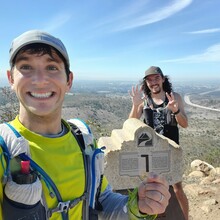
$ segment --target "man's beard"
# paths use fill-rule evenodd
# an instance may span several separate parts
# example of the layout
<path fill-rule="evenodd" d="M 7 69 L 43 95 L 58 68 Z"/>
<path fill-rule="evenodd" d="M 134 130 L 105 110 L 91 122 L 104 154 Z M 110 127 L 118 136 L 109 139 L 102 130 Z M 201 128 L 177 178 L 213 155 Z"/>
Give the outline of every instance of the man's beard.
<path fill-rule="evenodd" d="M 159 86 L 156 88 L 159 88 L 155 90 L 154 88 L 151 89 L 151 93 L 154 94 L 159 94 L 161 92 L 161 88 Z"/>

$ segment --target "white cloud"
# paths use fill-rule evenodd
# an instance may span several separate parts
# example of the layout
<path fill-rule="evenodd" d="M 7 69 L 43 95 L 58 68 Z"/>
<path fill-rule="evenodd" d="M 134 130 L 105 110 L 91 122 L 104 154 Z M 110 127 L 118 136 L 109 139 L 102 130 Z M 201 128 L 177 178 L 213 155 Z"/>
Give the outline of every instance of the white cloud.
<path fill-rule="evenodd" d="M 136 0 L 129 3 L 126 2 L 126 7 L 122 6 L 119 8 L 115 9 L 114 13 L 107 14 L 105 17 L 98 21 L 96 21 L 95 27 L 104 27 L 107 25 L 115 25 L 117 26 L 123 19 L 127 20 L 133 16 L 138 16 L 136 15 L 140 14 L 144 7 L 146 7 L 149 1 L 145 0 Z"/>
<path fill-rule="evenodd" d="M 189 32 L 186 33 L 190 34 L 202 34 L 215 33 L 220 32 L 220 28 L 214 28 L 210 29 L 207 29 L 195 31 Z"/>
<path fill-rule="evenodd" d="M 116 30 L 122 30 L 135 28 L 141 26 L 142 26 L 160 21 L 165 19 L 173 15 L 182 10 L 191 4 L 193 0 L 174 0 L 173 2 L 168 5 L 157 10 L 151 13 L 147 14 L 144 14 L 147 12 L 143 11 L 139 16 L 136 15 L 135 17 L 131 18 L 127 18 L 127 20 L 123 23 L 119 24 Z M 137 7 L 136 10 L 138 9 Z"/>
<path fill-rule="evenodd" d="M 48 22 L 45 24 L 44 29 L 45 30 L 49 32 L 53 31 L 64 25 L 66 23 L 71 19 L 72 15 L 67 13 L 67 12 L 63 13 L 58 14 L 54 17 Z"/>
<path fill-rule="evenodd" d="M 211 46 L 204 51 L 204 52 L 200 54 L 196 54 L 188 56 L 181 58 L 176 59 L 164 60 L 161 62 L 178 63 L 176 62 L 183 63 L 196 63 L 213 62 L 220 62 L 220 43 Z"/>
<path fill-rule="evenodd" d="M 161 21 L 177 13 L 185 8 L 191 4 L 194 0 L 182 0 L 164 1 L 164 4 L 168 4 L 165 6 L 154 10 L 151 5 L 153 0 L 146 0 L 142 1 L 138 0 L 134 0 L 131 4 L 126 4 L 126 7 L 119 8 L 119 9 L 109 16 L 107 16 L 100 21 L 97 21 L 94 26 L 95 28 L 104 30 L 108 32 L 114 32 L 121 31 L 138 27 L 142 26 Z"/>

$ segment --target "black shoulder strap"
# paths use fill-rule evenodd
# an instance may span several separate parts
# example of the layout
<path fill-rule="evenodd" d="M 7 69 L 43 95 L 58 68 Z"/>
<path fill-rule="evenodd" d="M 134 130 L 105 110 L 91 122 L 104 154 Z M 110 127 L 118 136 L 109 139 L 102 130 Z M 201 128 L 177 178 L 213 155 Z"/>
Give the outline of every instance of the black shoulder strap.
<path fill-rule="evenodd" d="M 72 134 L 73 134 L 77 141 L 82 151 L 83 150 L 84 152 L 85 148 L 85 144 L 81 130 L 74 124 L 68 121 L 69 126 L 70 124 Z"/>

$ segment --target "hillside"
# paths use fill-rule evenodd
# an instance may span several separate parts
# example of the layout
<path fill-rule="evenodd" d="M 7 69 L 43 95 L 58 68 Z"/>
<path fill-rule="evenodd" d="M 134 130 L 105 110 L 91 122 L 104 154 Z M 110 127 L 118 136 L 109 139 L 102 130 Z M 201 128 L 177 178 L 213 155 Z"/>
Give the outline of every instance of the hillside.
<path fill-rule="evenodd" d="M 217 112 L 198 108 L 185 104 L 185 108 L 189 121 L 189 125 L 187 129 L 180 128 L 180 145 L 182 146 L 184 154 L 184 161 L 185 171 L 183 179 L 183 185 L 189 201 L 190 215 L 190 220 L 205 220 L 218 219 L 220 215 L 220 177 L 220 173 L 217 180 L 212 178 L 201 176 L 195 176 L 191 175 L 191 162 L 197 159 L 208 162 L 210 164 L 215 167 L 220 167 L 220 125 L 219 121 L 220 117 L 220 112 Z M 131 106 L 131 101 L 128 95 L 117 95 L 77 94 L 66 97 L 65 106 L 63 109 L 63 114 L 65 118 L 79 117 L 89 123 L 97 139 L 101 136 L 110 136 L 112 130 L 117 128 L 121 129 L 124 121 L 127 119 Z M 210 107 L 210 101 L 213 107 L 215 107 L 211 99 L 207 97 L 193 95 L 191 98 L 191 102 Z M 213 100 L 218 100 L 217 105 L 219 104 L 220 93 L 215 97 L 211 96 Z"/>
<path fill-rule="evenodd" d="M 189 125 L 187 129 L 180 128 L 180 144 L 183 149 L 184 155 L 184 161 L 185 171 L 183 179 L 183 186 L 189 201 L 190 216 L 189 220 L 205 220 L 218 219 L 220 215 L 220 173 L 216 178 L 205 176 L 195 176 L 191 175 L 191 162 L 197 159 L 208 162 L 215 167 L 220 167 L 220 125 L 219 121 L 220 117 L 220 112 L 211 111 L 190 106 L 185 103 L 185 108 L 189 121 Z M 131 106 L 131 101 L 128 95 L 115 95 L 77 94 L 75 95 L 71 95 L 66 98 L 65 105 L 63 109 L 63 114 L 65 118 L 79 117 L 89 123 L 97 139 L 101 136 L 110 136 L 112 130 L 117 128 L 121 129 L 124 121 L 127 119 Z M 214 107 L 213 101 L 206 97 L 204 102 L 203 96 L 191 96 L 191 102 L 210 107 L 210 101 Z M 218 106 L 219 102 L 220 93 L 217 97 L 213 97 Z"/>
<path fill-rule="evenodd" d="M 65 119 L 72 118 L 80 118 L 86 121 L 91 127 L 97 139 L 102 136 L 110 136 L 112 130 L 122 127 L 123 123 L 128 117 L 131 107 L 131 101 L 128 92 L 133 84 L 130 82 L 94 82 L 88 81 L 79 83 L 74 88 L 73 93 L 67 94 L 65 99 L 63 111 L 63 116 Z M 220 155 L 220 125 L 219 121 L 220 117 L 220 112 L 214 111 L 207 109 L 195 107 L 185 103 L 185 108 L 189 121 L 189 125 L 187 129 L 180 128 L 180 144 L 184 150 L 185 171 L 187 171 L 192 160 L 199 158 L 200 159 L 206 161 L 214 166 L 218 166 Z M 220 108 L 220 96 L 219 83 L 212 84 L 204 86 L 204 84 L 177 84 L 175 90 L 179 92 L 183 97 L 186 95 L 190 96 L 190 101 L 197 105 L 201 105 L 204 107 L 218 109 Z M 9 88 L 2 88 L 0 91 L 0 101 L 1 105 L 0 110 L 0 116 L 1 122 L 9 120 L 17 113 L 18 106 L 16 102 L 16 98 Z"/>
<path fill-rule="evenodd" d="M 95 94 L 77 94 L 75 95 L 67 95 L 65 102 L 65 106 L 63 109 L 63 114 L 64 118 L 73 118 L 75 117 L 80 118 L 89 123 L 97 139 L 101 136 L 110 136 L 112 130 L 122 127 L 123 123 L 128 117 L 131 107 L 131 101 L 129 95 L 117 95 Z M 184 157 L 186 169 L 186 172 L 191 161 L 198 158 L 208 162 L 214 166 L 218 166 L 220 155 L 220 125 L 219 121 L 220 117 L 220 112 L 216 112 L 208 110 L 200 109 L 186 105 L 185 108 L 189 121 L 189 125 L 187 129 L 180 128 L 180 144 L 184 150 Z"/>
<path fill-rule="evenodd" d="M 196 177 L 190 175 L 191 169 L 190 165 L 196 158 L 207 162 L 215 167 L 220 167 L 220 116 L 220 112 L 212 111 L 208 109 L 195 107 L 185 103 L 185 108 L 189 122 L 188 128 L 184 129 L 180 128 L 180 144 L 183 149 L 184 155 L 184 165 L 185 171 L 183 180 L 184 188 L 189 199 L 191 220 L 205 220 L 218 219 L 220 215 L 220 192 L 219 188 L 220 181 L 207 181 L 206 177 Z M 89 83 L 85 84 L 81 83 L 78 87 L 74 87 L 74 93 L 67 94 L 65 100 L 63 110 L 63 116 L 65 119 L 74 118 L 81 118 L 89 124 L 94 134 L 97 139 L 102 136 L 110 136 L 113 129 L 121 129 L 124 122 L 128 117 L 131 107 L 131 101 L 127 91 L 130 89 L 132 84 L 114 84 L 110 83 L 98 85 Z M 194 104 L 209 108 L 220 109 L 220 91 L 212 86 L 204 86 L 182 85 L 175 88 L 183 98 L 186 94 L 190 96 L 190 101 Z M 0 97 L 1 107 L 0 109 L 1 123 L 6 119 L 12 119 L 16 113 L 17 105 L 15 97 L 7 90 L 0 90 Z"/>

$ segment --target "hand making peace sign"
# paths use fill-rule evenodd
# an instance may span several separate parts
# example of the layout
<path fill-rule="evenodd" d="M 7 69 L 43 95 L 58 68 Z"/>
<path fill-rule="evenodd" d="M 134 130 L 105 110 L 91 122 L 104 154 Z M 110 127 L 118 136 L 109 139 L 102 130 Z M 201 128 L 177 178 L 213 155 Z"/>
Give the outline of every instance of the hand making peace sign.
<path fill-rule="evenodd" d="M 170 93 L 170 96 L 166 91 L 166 97 L 167 97 L 169 101 L 167 106 L 168 108 L 169 109 L 174 113 L 178 111 L 179 110 L 178 103 L 175 99 L 173 92 Z"/>

